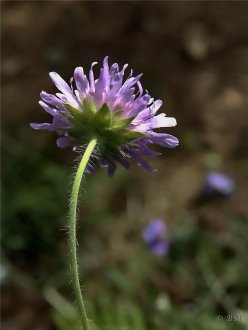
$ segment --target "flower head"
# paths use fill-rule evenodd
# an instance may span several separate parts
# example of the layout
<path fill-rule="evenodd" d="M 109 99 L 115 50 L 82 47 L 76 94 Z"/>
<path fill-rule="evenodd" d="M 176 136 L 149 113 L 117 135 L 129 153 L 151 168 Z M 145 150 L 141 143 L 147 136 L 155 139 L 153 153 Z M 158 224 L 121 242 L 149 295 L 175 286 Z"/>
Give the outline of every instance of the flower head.
<path fill-rule="evenodd" d="M 177 138 L 169 134 L 155 132 L 154 129 L 175 126 L 176 122 L 175 118 L 167 117 L 164 113 L 156 114 L 162 104 L 161 100 L 154 100 L 146 91 L 144 92 L 140 82 L 141 74 L 135 77 L 132 76 L 132 71 L 125 81 L 124 74 L 128 66 L 127 63 L 121 70 L 116 62 L 109 68 L 108 57 L 105 57 L 98 79 L 94 78 L 93 68 L 97 63 L 92 63 L 89 73 L 89 77 L 87 77 L 82 67 L 76 67 L 70 86 L 55 72 L 50 73 L 51 78 L 60 92 L 53 95 L 42 91 L 40 104 L 44 110 L 53 116 L 53 123 L 31 123 L 31 128 L 52 131 L 56 131 L 59 136 L 57 140 L 57 145 L 62 148 L 72 145 L 75 151 L 93 138 L 97 138 L 100 159 L 88 167 L 88 171 L 92 172 L 98 163 L 102 166 L 108 167 L 108 172 L 111 177 L 116 169 L 116 164 L 119 163 L 127 169 L 130 165 L 129 159 L 133 159 L 140 165 L 149 171 L 156 171 L 142 157 L 147 156 L 156 156 L 160 154 L 149 147 L 153 143 L 169 148 L 175 148 L 179 143 Z"/>
<path fill-rule="evenodd" d="M 234 183 L 232 179 L 226 175 L 216 172 L 210 172 L 207 176 L 205 182 L 205 187 L 204 191 L 207 196 L 218 196 L 227 197 L 229 196 L 233 193 L 234 189 Z"/>
<path fill-rule="evenodd" d="M 143 231 L 142 235 L 143 239 L 146 243 L 156 255 L 161 256 L 163 256 L 167 254 L 169 247 L 169 245 L 167 237 L 167 228 L 165 223 L 160 219 L 153 219 L 149 224 Z"/>

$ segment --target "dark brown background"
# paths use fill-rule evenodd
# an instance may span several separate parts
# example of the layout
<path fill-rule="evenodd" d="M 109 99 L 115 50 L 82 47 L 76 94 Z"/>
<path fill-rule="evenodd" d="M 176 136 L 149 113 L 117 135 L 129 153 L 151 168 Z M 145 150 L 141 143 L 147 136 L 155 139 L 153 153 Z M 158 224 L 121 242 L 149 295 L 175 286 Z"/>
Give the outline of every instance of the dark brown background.
<path fill-rule="evenodd" d="M 52 160 L 70 170 L 74 156 L 71 150 L 57 150 L 55 143 L 55 133 L 35 132 L 29 128 L 29 122 L 48 121 L 49 117 L 37 105 L 40 91 L 56 92 L 48 76 L 48 71 L 56 71 L 68 81 L 76 66 L 83 66 L 88 70 L 91 62 L 98 61 L 100 65 L 104 56 L 109 55 L 110 62 L 129 63 L 135 74 L 143 72 L 142 83 L 154 97 L 164 100 L 164 110 L 167 115 L 177 117 L 178 127 L 167 130 L 179 138 L 180 146 L 174 150 L 165 150 L 164 155 L 158 159 L 150 161 L 159 169 L 157 174 L 151 175 L 136 167 L 128 172 L 121 171 L 117 180 L 126 182 L 125 186 L 105 178 L 103 170 L 100 175 L 102 187 L 90 183 L 91 198 L 102 199 L 99 209 L 100 218 L 103 206 L 110 205 L 106 213 L 125 218 L 128 203 L 133 197 L 142 199 L 140 219 L 136 228 L 141 228 L 150 216 L 166 217 L 172 223 L 183 214 L 190 212 L 207 222 L 214 232 L 221 235 L 227 231 L 226 222 L 229 216 L 247 217 L 248 211 L 247 203 L 248 75 L 248 2 L 158 1 L 127 1 L 123 2 L 89 1 L 4 1 L 2 5 L 2 114 L 3 147 L 8 159 L 16 158 L 14 165 L 9 161 L 3 171 L 4 192 L 7 200 L 15 199 L 14 166 L 24 166 L 24 161 L 18 152 L 23 147 L 26 152 L 44 154 L 44 162 Z M 18 284 L 12 284 L 4 290 L 4 329 L 38 329 L 37 323 L 43 324 L 39 329 L 47 329 L 52 327 L 49 316 L 37 321 L 33 307 L 25 314 L 21 307 L 19 313 L 14 307 L 15 303 L 32 306 L 34 300 L 47 312 L 48 308 L 39 292 L 26 299 Z M 226 173 L 234 179 L 237 189 L 233 201 L 194 208 L 193 202 L 201 190 L 205 175 L 210 170 L 218 170 Z M 4 253 L 7 263 L 31 276 L 33 269 L 50 271 L 43 259 L 38 265 L 29 257 L 30 245 L 20 252 L 9 246 Z M 116 247 L 110 247 L 105 257 L 115 261 L 129 256 L 128 248 L 120 258 L 116 256 Z M 133 222 L 126 221 L 126 228 L 118 227 L 120 237 L 133 226 Z M 19 228 L 23 228 L 21 218 L 9 216 Z M 58 239 L 66 252 L 66 240 L 62 234 Z M 171 289 L 172 298 L 181 301 L 182 297 Z M 21 186 L 25 184 L 25 177 L 18 174 Z M 90 201 L 83 214 L 90 215 Z M 94 296 L 94 290 L 87 289 L 89 296 Z M 29 165 L 31 161 L 26 164 L 26 171 L 30 173 Z M 65 224 L 65 216 L 57 227 Z M 96 235 L 105 235 L 94 228 Z M 3 239 L 9 240 L 12 231 Z M 117 235 L 108 228 L 108 234 Z M 67 195 L 68 189 L 64 188 L 63 194 Z M 11 206 L 7 204 L 7 216 Z M 66 181 L 62 175 L 60 181 Z"/>

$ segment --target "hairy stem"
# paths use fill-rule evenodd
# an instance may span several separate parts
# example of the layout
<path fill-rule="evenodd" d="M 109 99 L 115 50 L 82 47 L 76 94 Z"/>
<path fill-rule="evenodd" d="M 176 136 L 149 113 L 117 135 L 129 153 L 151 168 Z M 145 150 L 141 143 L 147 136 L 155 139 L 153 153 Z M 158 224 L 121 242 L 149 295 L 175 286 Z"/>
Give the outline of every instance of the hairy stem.
<path fill-rule="evenodd" d="M 79 165 L 75 178 L 72 189 L 70 206 L 69 215 L 69 239 L 70 259 L 72 271 L 72 279 L 74 291 L 79 309 L 81 318 L 82 326 L 82 330 L 90 330 L 89 322 L 87 316 L 85 307 L 81 291 L 79 276 L 77 258 L 77 247 L 76 230 L 77 212 L 78 196 L 82 178 L 86 167 L 92 153 L 98 141 L 94 138 L 89 143 L 84 153 Z"/>

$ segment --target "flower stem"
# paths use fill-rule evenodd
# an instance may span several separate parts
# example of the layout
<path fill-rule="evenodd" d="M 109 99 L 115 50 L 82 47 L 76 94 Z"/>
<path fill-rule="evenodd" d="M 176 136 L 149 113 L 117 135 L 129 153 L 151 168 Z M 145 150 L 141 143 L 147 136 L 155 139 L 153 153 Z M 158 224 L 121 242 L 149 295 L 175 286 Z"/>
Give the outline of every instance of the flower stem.
<path fill-rule="evenodd" d="M 82 178 L 86 167 L 92 153 L 98 141 L 94 138 L 89 143 L 84 153 L 79 165 L 75 178 L 72 189 L 70 206 L 69 213 L 69 239 L 70 259 L 72 271 L 72 279 L 74 291 L 78 305 L 80 313 L 82 325 L 82 330 L 90 330 L 89 322 L 87 316 L 85 307 L 81 291 L 80 284 L 78 268 L 77 257 L 77 249 L 76 228 L 77 212 L 78 196 Z"/>

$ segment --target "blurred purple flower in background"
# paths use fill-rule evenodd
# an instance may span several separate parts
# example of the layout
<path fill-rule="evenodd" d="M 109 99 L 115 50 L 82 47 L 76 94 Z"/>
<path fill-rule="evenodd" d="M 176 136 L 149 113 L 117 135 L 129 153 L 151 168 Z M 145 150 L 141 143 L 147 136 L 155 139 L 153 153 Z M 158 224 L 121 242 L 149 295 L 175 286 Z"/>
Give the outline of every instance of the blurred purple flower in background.
<path fill-rule="evenodd" d="M 140 81 L 142 74 L 132 77 L 133 70 L 125 81 L 124 74 L 128 66 L 126 63 L 121 70 L 116 62 L 109 68 L 108 57 L 105 57 L 98 79 L 94 78 L 93 68 L 97 63 L 92 63 L 88 79 L 82 67 L 76 67 L 70 86 L 55 72 L 51 72 L 50 77 L 61 93 L 49 94 L 44 91 L 40 92 L 42 99 L 39 103 L 44 110 L 54 117 L 52 123 L 31 123 L 32 128 L 40 130 L 56 131 L 59 136 L 57 140 L 57 145 L 62 148 L 72 145 L 75 150 L 88 143 L 92 138 L 96 138 L 98 143 L 99 159 L 95 159 L 88 168 L 88 172 L 93 172 L 97 164 L 108 168 L 108 173 L 111 177 L 116 169 L 116 164 L 120 163 L 125 169 L 130 167 L 129 159 L 133 159 L 141 166 L 150 172 L 157 171 L 144 160 L 143 156 L 157 156 L 161 154 L 149 148 L 150 144 L 155 144 L 172 149 L 178 145 L 178 139 L 170 134 L 157 132 L 153 129 L 176 126 L 176 118 L 168 117 L 163 113 L 157 114 L 162 104 L 161 100 L 155 100 L 147 93 L 147 89 L 144 93 Z"/>
<path fill-rule="evenodd" d="M 205 183 L 204 192 L 206 196 L 219 196 L 226 197 L 230 196 L 233 192 L 235 187 L 234 182 L 230 177 L 224 174 L 217 172 L 210 172 L 207 176 L 205 180 Z"/>
<path fill-rule="evenodd" d="M 144 228 L 142 235 L 144 241 L 157 256 L 163 256 L 167 254 L 169 248 L 169 244 L 167 236 L 167 227 L 165 223 L 164 223 L 162 219 L 153 219 L 148 225 L 148 226 Z"/>

